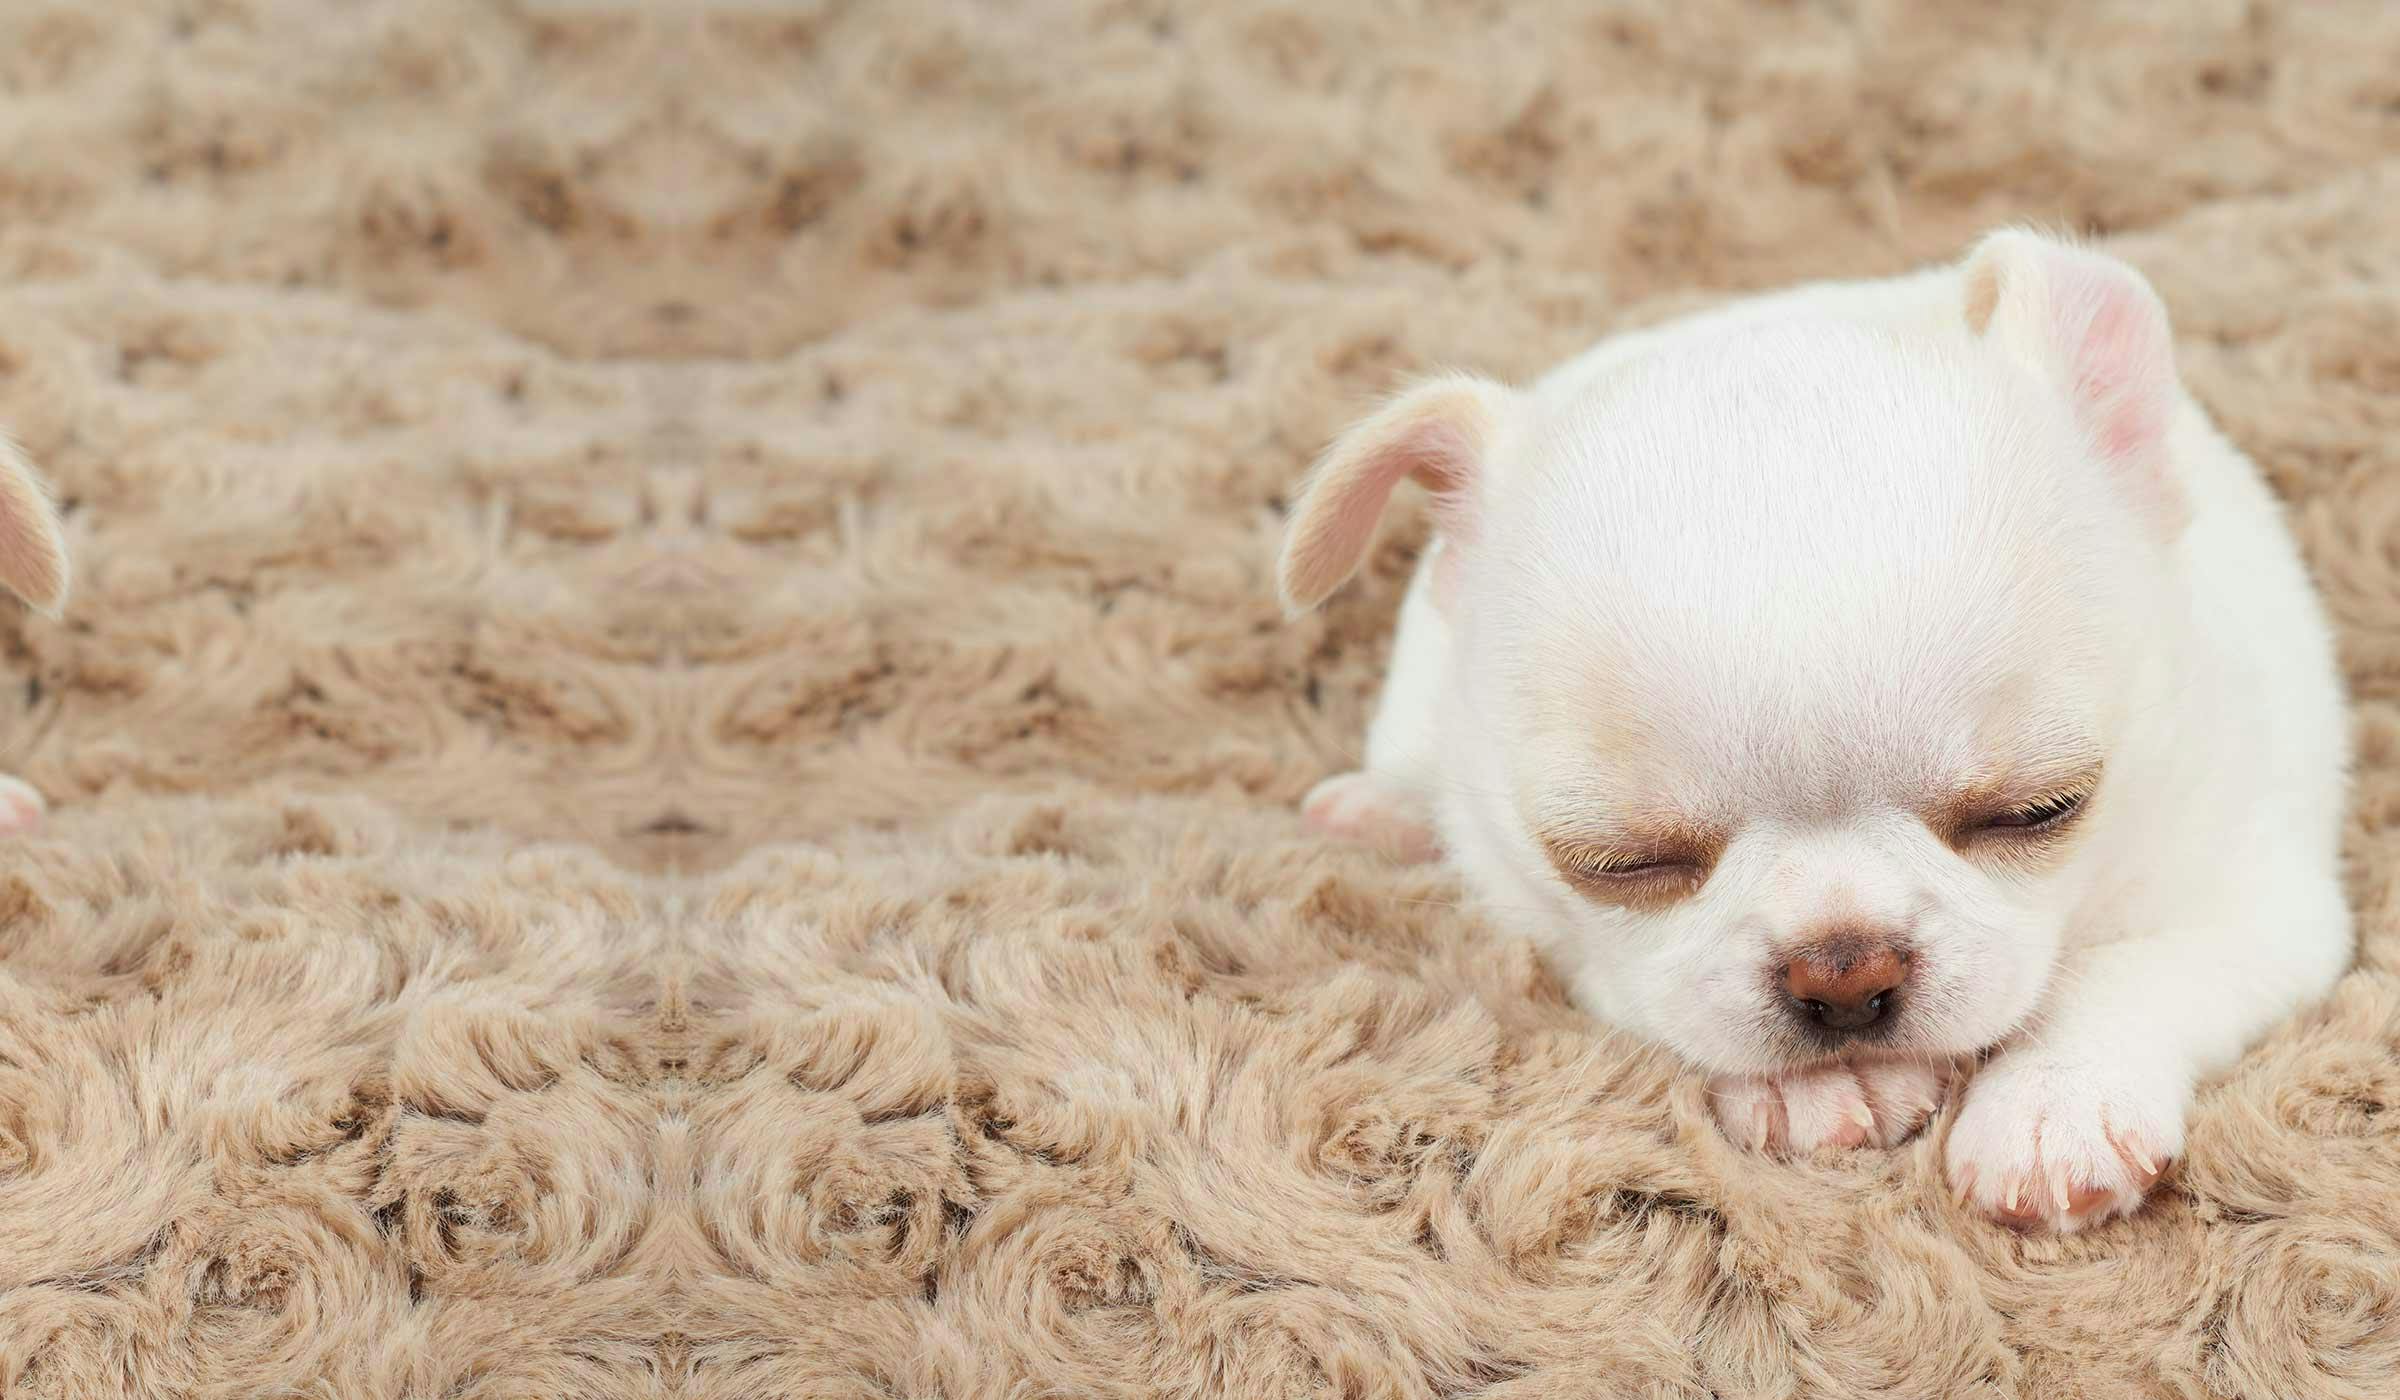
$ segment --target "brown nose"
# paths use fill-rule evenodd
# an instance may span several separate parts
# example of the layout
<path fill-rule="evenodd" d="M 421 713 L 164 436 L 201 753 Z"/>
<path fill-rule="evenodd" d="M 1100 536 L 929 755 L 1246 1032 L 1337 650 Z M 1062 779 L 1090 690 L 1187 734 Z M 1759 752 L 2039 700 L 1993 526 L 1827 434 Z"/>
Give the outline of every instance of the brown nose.
<path fill-rule="evenodd" d="M 1884 1019 L 1894 1009 L 1895 995 L 1907 976 L 1908 956 L 1886 939 L 1850 936 L 1833 938 L 1806 948 L 1784 968 L 1784 983 L 1794 1014 L 1817 1027 L 1844 1032 L 1864 1029 Z"/>

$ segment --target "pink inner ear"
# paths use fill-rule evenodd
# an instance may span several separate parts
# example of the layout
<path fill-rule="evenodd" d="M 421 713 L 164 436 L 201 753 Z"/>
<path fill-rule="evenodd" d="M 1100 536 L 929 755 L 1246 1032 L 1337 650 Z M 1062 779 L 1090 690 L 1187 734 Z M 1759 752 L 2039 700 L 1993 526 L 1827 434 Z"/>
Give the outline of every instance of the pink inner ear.
<path fill-rule="evenodd" d="M 1433 495 L 1436 519 L 1443 532 L 1454 540 L 1462 537 L 1470 523 L 1467 487 L 1475 446 L 1464 429 L 1446 417 L 1429 417 L 1413 427 L 1402 440 L 1409 460 L 1408 475 Z"/>
<path fill-rule="evenodd" d="M 1405 433 L 1357 459 L 1338 465 L 1317 489 L 1319 498 L 1307 503 L 1299 531 L 1288 547 L 1284 578 L 1291 593 L 1311 604 L 1347 577 L 1365 551 L 1393 489 L 1419 465 Z"/>
<path fill-rule="evenodd" d="M 67 562 L 53 506 L 26 470 L 0 456 L 0 584 L 37 609 L 53 610 L 62 602 L 67 584 Z"/>
<path fill-rule="evenodd" d="M 1281 591 L 1287 608 L 1311 608 L 1351 575 L 1370 543 L 1392 491 L 1403 478 L 1412 478 L 1431 493 L 1444 538 L 1455 542 L 1471 531 L 1475 476 L 1497 386 L 1461 378 L 1457 383 L 1423 385 L 1344 437 L 1324 461 L 1302 500 L 1287 540 L 1279 572 Z"/>
<path fill-rule="evenodd" d="M 1434 494 L 1438 523 L 1454 539 L 1466 522 L 1463 499 L 1472 445 L 1466 434 L 1439 414 L 1427 413 L 1327 483 L 1328 495 L 1299 549 L 1298 577 L 1307 580 L 1344 574 L 1366 550 L 1393 490 L 1403 478 L 1412 478 Z"/>
<path fill-rule="evenodd" d="M 2119 460 L 2146 457 L 2163 443 L 2172 373 L 2171 348 L 2160 313 L 2133 283 L 2104 269 L 2058 268 L 2053 304 L 2059 330 L 2072 358 L 2075 398 L 2105 453 Z"/>

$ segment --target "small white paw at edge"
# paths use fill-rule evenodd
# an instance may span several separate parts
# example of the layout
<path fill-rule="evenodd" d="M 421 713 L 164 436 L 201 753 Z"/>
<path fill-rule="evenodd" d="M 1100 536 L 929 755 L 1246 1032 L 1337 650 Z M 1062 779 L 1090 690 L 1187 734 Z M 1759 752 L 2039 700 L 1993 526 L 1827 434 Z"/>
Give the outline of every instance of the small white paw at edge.
<path fill-rule="evenodd" d="M 0 837 L 26 834 L 40 826 L 46 813 L 46 803 L 40 793 L 29 784 L 14 776 L 0 775 Z"/>
<path fill-rule="evenodd" d="M 1310 791 L 1301 804 L 1302 819 L 1310 828 L 1377 849 L 1395 859 L 1413 864 L 1438 857 L 1438 845 L 1422 803 L 1405 790 L 1368 772 L 1350 772 L 1324 780 Z"/>

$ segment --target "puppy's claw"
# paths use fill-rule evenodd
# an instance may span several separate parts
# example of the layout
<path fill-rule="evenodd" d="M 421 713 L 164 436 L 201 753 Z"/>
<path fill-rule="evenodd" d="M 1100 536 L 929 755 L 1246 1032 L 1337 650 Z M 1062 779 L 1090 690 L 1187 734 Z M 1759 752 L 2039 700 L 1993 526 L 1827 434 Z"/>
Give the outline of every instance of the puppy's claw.
<path fill-rule="evenodd" d="M 2104 1135 L 2110 1147 L 2144 1190 L 2155 1183 L 2169 1159 L 2127 1142 L 2114 1128 L 2104 1129 Z"/>

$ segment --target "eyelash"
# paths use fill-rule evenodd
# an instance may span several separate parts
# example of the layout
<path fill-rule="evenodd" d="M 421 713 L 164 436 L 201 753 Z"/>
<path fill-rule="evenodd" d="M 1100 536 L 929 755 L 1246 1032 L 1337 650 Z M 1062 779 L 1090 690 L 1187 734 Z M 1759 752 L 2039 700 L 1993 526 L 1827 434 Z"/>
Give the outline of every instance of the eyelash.
<path fill-rule="evenodd" d="M 1586 873 L 1604 878 L 1619 879 L 1651 878 L 1670 873 L 1690 872 L 1695 868 L 1688 862 L 1672 860 L 1610 862 L 1584 868 Z"/>
<path fill-rule="evenodd" d="M 1622 888 L 1687 881 L 1696 886 L 1706 878 L 1706 868 L 1693 861 L 1671 858 L 1648 859 L 1600 854 L 1588 856 L 1579 852 L 1568 855 L 1561 864 L 1577 877 Z"/>
<path fill-rule="evenodd" d="M 1986 818 L 1971 827 L 1971 833 L 1995 833 L 2013 836 L 2038 837 L 2061 829 L 2081 813 L 2088 799 L 2089 793 L 2072 791 L 2049 795 L 2018 807 Z"/>

